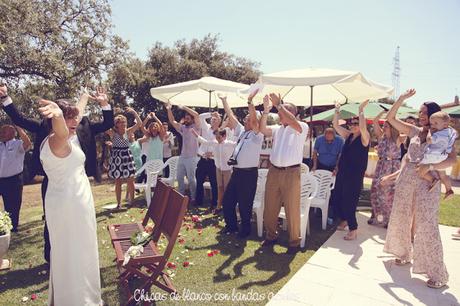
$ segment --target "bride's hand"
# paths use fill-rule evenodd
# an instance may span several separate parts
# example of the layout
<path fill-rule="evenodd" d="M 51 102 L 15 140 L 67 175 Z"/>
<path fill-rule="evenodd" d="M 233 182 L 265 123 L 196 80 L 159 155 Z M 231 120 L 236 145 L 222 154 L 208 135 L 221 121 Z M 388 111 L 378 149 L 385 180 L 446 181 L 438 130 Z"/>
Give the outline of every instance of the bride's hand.
<path fill-rule="evenodd" d="M 54 118 L 58 118 L 63 116 L 63 112 L 62 111 L 56 103 L 52 101 L 41 99 L 38 103 L 43 106 L 39 108 L 40 113 L 46 118 L 50 119 Z"/>

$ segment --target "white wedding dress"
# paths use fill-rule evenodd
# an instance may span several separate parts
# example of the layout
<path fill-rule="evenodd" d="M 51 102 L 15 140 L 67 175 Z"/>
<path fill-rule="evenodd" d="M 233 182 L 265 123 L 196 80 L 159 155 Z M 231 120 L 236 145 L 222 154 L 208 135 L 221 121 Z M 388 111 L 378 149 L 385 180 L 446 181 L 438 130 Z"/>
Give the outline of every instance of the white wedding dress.
<path fill-rule="evenodd" d="M 49 286 L 49 295 L 48 304 L 58 306 L 63 305 L 67 306 L 102 305 L 100 279 L 96 221 L 94 203 L 90 184 L 84 168 L 85 156 L 79 145 L 71 140 L 71 153 L 65 158 L 56 157 L 52 152 L 47 137 L 42 144 L 40 158 L 49 180 L 45 198 L 46 221 L 48 226 L 51 246 L 51 260 Z"/>

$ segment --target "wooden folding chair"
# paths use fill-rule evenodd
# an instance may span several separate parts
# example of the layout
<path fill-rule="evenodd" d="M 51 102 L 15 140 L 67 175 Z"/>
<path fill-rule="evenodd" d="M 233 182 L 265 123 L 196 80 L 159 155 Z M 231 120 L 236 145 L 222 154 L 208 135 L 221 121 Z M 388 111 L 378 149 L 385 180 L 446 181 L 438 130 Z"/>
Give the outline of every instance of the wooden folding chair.
<path fill-rule="evenodd" d="M 151 241 L 144 247 L 144 251 L 140 256 L 133 258 L 123 267 L 124 255 L 132 244 L 129 240 L 114 241 L 114 249 L 115 247 L 117 265 L 121 273 L 119 279 L 120 283 L 126 290 L 129 297 L 127 305 L 135 305 L 134 297 L 129 287 L 129 280 L 136 276 L 141 283 L 136 289 L 143 290 L 148 293 L 152 284 L 169 293 L 177 291 L 169 278 L 163 271 L 167 263 L 173 249 L 187 209 L 189 198 L 180 194 L 176 190 L 171 190 L 169 194 L 168 201 L 160 226 L 155 228 L 153 235 L 159 237 L 162 233 L 168 241 L 167 246 L 162 254 L 155 242 Z M 160 276 L 163 282 L 159 280 Z"/>
<path fill-rule="evenodd" d="M 168 200 L 169 194 L 172 188 L 166 184 L 160 181 L 158 181 L 155 188 L 151 204 L 148 209 L 146 213 L 142 222 L 126 224 L 116 224 L 108 225 L 109 234 L 112 242 L 122 240 L 130 240 L 132 234 L 138 231 L 143 231 L 147 225 L 150 218 L 154 223 L 156 227 L 160 225 Z"/>

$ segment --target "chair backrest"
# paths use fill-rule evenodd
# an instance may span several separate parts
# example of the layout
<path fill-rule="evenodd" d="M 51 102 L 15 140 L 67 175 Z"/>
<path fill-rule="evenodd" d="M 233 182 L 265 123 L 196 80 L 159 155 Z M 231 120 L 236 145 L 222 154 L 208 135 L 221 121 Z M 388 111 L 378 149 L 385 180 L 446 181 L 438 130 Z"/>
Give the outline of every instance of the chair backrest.
<path fill-rule="evenodd" d="M 180 156 L 174 156 L 172 157 L 171 157 L 165 162 L 164 167 L 165 169 L 168 165 L 169 167 L 169 177 L 167 178 L 171 178 L 175 179 L 177 174 L 177 168 L 179 157 Z"/>
<path fill-rule="evenodd" d="M 165 209 L 167 205 L 169 195 L 171 188 L 166 184 L 158 181 L 154 190 L 154 193 L 152 197 L 151 203 L 143 220 L 142 225 L 146 226 L 150 218 L 154 223 L 155 227 L 160 225 Z"/>
<path fill-rule="evenodd" d="M 301 190 L 300 194 L 301 198 L 301 209 L 306 209 L 309 207 L 306 207 L 309 201 L 315 197 L 318 189 L 318 185 L 317 180 L 311 173 L 306 173 L 308 174 L 301 174 Z"/>
<path fill-rule="evenodd" d="M 330 194 L 331 190 L 334 186 L 335 178 L 330 171 L 326 170 L 317 170 L 311 173 L 317 179 L 318 185 L 318 191 L 316 195 L 316 198 L 325 199 L 327 199 Z"/>
<path fill-rule="evenodd" d="M 264 205 L 263 201 L 264 197 L 266 180 L 267 179 L 268 169 L 258 169 L 258 174 L 257 187 L 255 197 L 255 201 L 256 201 L 261 203 L 261 205 Z"/>
<path fill-rule="evenodd" d="M 309 173 L 310 171 L 310 170 L 307 164 L 303 163 L 301 163 L 301 173 L 304 174 Z"/>
<path fill-rule="evenodd" d="M 168 240 L 168 244 L 163 255 L 167 259 L 171 253 L 177 238 L 179 232 L 182 225 L 184 216 L 187 209 L 188 204 L 189 200 L 188 196 L 184 196 L 177 191 L 172 188 L 170 193 L 169 193 L 167 206 L 162 219 L 160 227 L 160 233 L 164 235 Z"/>

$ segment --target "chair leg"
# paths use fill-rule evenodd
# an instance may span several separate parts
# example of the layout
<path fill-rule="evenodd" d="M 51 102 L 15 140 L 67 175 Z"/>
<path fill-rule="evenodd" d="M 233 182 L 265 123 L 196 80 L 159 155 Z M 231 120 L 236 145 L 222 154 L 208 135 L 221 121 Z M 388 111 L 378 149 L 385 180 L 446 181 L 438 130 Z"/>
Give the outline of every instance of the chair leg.
<path fill-rule="evenodd" d="M 261 237 L 262 237 L 263 233 L 263 213 L 261 211 L 257 211 L 256 213 L 257 221 L 257 226 L 258 236 Z"/>
<path fill-rule="evenodd" d="M 301 241 L 300 246 L 301 248 L 305 247 L 306 241 L 307 230 L 308 220 L 308 216 L 302 216 L 301 219 Z"/>
<path fill-rule="evenodd" d="M 327 226 L 328 212 L 328 208 L 326 207 L 327 208 L 323 208 L 321 209 L 322 215 L 322 229 L 325 230 L 326 230 Z"/>

